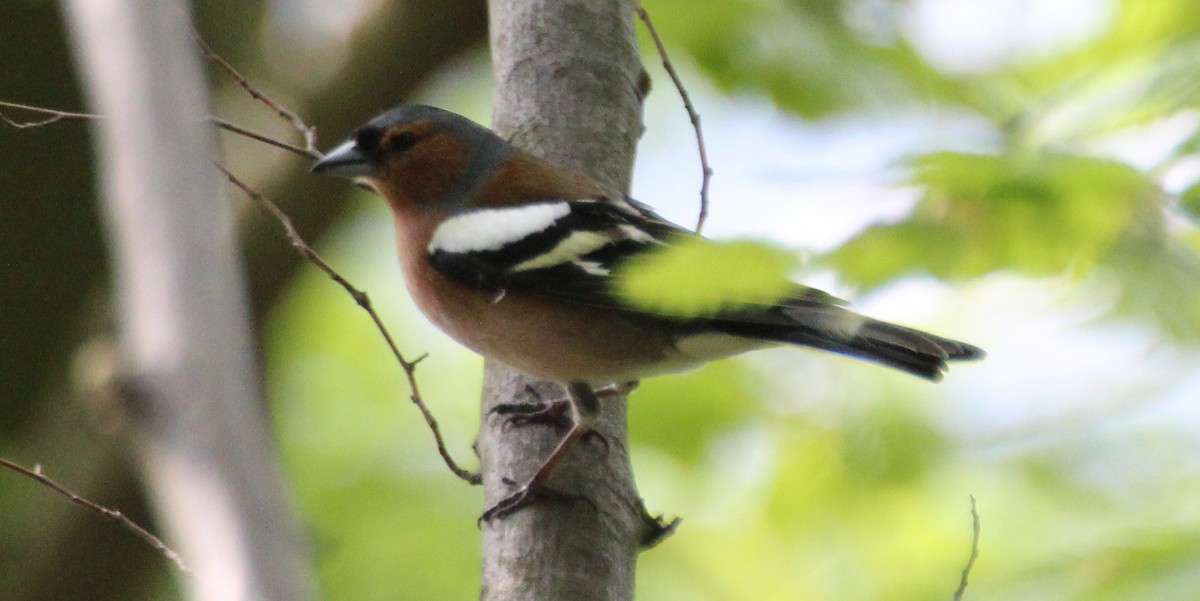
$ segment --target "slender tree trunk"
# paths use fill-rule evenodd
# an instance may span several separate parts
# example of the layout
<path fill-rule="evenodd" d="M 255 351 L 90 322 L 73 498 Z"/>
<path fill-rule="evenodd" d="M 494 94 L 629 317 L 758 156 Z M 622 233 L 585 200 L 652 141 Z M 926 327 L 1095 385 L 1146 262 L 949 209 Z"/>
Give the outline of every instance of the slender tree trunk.
<path fill-rule="evenodd" d="M 134 449 L 168 540 L 192 568 L 193 577 L 184 580 L 189 598 L 203 601 L 302 600 L 311 598 L 304 545 L 289 512 L 264 416 L 250 334 L 246 295 L 237 258 L 231 208 L 212 163 L 216 155 L 214 133 L 207 121 L 207 91 L 187 24 L 188 8 L 179 0 L 65 0 L 65 7 L 86 92 L 95 111 L 107 117 L 96 123 L 96 143 L 114 275 L 123 364 L 129 375 L 129 413 L 133 420 Z"/>
<path fill-rule="evenodd" d="M 581 169 L 616 189 L 628 189 L 635 147 L 641 132 L 641 90 L 644 73 L 637 53 L 632 7 L 627 0 L 491 0 L 489 7 L 492 51 L 497 90 L 493 127 L 517 145 L 540 155 Z M 541 502 L 483 526 L 482 600 L 625 600 L 632 599 L 636 553 L 647 528 L 632 476 L 627 450 L 626 406 L 624 397 L 606 397 L 597 428 L 609 442 L 607 455 L 601 445 L 582 442 L 573 448 L 548 483 L 555 491 L 584 495 L 588 500 Z M 529 400 L 525 387 L 534 385 L 543 397 L 556 398 L 565 394 L 558 386 L 533 380 L 493 361 L 485 368 L 483 423 L 478 444 L 484 478 L 485 504 L 490 506 L 515 491 L 505 477 L 522 484 L 535 471 L 562 435 L 548 427 L 501 428 L 500 420 L 488 417 L 488 410 L 500 403 Z"/>

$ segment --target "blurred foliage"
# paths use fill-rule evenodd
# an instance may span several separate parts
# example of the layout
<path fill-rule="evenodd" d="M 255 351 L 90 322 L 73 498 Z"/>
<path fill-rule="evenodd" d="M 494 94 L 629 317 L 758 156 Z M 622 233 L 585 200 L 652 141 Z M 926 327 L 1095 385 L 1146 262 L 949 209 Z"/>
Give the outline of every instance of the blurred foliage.
<path fill-rule="evenodd" d="M 653 402 L 629 404 L 631 438 L 683 464 L 698 464 L 704 457 L 713 442 L 745 426 L 762 414 L 747 383 L 753 378 L 738 362 L 718 362 L 707 365 L 695 372 L 677 376 L 666 376 L 645 380 L 637 389 L 637 396 L 651 398 Z M 679 427 L 665 428 L 658 426 L 667 419 Z"/>
<path fill-rule="evenodd" d="M 1180 201 L 1181 207 L 1195 222 L 1200 223 L 1200 184 L 1193 184 L 1183 191 L 1180 195 Z"/>
<path fill-rule="evenodd" d="M 375 600 L 415 597 L 458 599 L 477 596 L 479 561 L 476 516 L 482 492 L 449 475 L 438 457 L 429 431 L 408 401 L 404 376 L 368 316 L 322 273 L 304 269 L 270 319 L 272 369 L 267 373 L 275 421 L 297 502 L 313 537 L 323 598 Z M 325 258 L 370 294 L 400 347 L 409 353 L 432 353 L 417 369 L 426 402 L 439 418 L 451 452 L 469 469 L 476 463 L 469 450 L 482 376 L 479 360 L 436 333 L 416 315 L 397 276 L 394 256 L 374 251 L 390 247 L 390 219 L 373 195 L 367 208 L 335 234 Z"/>
<path fill-rule="evenodd" d="M 1034 276 L 1087 276 L 1097 269 L 1118 276 L 1129 298 L 1121 306 L 1158 319 L 1167 331 L 1193 340 L 1200 336 L 1200 292 L 1195 283 L 1197 256 L 1173 239 L 1189 231 L 1163 227 L 1164 209 L 1174 205 L 1193 215 L 1200 211 L 1195 187 L 1165 186 L 1165 175 L 1200 157 L 1200 33 L 1200 14 L 1189 0 L 1095 1 L 1093 9 L 1110 12 L 1105 29 L 1067 47 L 1024 53 L 968 73 L 948 72 L 920 52 L 909 23 L 936 4 L 895 0 L 740 0 L 697 16 L 687 3 L 664 0 L 650 6 L 669 40 L 725 89 L 765 94 L 782 107 L 807 118 L 897 110 L 915 106 L 942 111 L 967 110 L 990 123 L 1000 143 L 985 153 L 934 151 L 908 158 L 908 182 L 923 192 L 914 212 L 902 221 L 867 228 L 824 259 L 850 283 L 872 289 L 916 272 L 956 281 L 1008 269 Z M 1145 167 L 1137 167 L 1111 147 L 1114 137 L 1156 123 L 1172 129 L 1173 147 Z M 1158 259 L 1130 270 L 1130 254 Z"/>
<path fill-rule="evenodd" d="M 923 188 L 925 194 L 911 216 L 902 223 L 872 226 L 834 252 L 830 258 L 845 278 L 861 285 L 876 286 L 913 271 L 925 271 L 945 280 L 977 277 L 999 269 L 1016 269 L 1032 275 L 1053 275 L 1071 268 L 1084 269 L 1107 257 L 1136 218 L 1147 219 L 1159 214 L 1156 191 L 1145 175 L 1127 165 L 1102 158 L 1042 152 L 1030 154 L 986 155 L 934 153 L 913 160 L 913 183 Z"/>

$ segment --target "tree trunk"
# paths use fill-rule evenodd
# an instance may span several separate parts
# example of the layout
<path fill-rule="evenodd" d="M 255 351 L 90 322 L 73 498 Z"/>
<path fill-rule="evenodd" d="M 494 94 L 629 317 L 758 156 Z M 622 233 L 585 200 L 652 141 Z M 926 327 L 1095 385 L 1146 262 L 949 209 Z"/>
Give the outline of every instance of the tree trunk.
<path fill-rule="evenodd" d="M 641 133 L 641 90 L 644 74 L 636 48 L 632 7 L 627 0 L 491 0 L 489 7 L 493 61 L 497 90 L 493 128 L 522 148 L 585 171 L 615 189 L 628 190 L 636 142 Z M 647 529 L 628 459 L 625 397 L 604 397 L 602 416 L 596 427 L 609 443 L 607 455 L 601 445 L 581 441 L 556 469 L 548 484 L 553 491 L 583 495 L 588 500 L 540 502 L 483 526 L 483 568 L 481 600 L 625 600 L 632 599 L 636 553 Z M 502 421 L 487 414 L 497 404 L 530 400 L 525 387 L 534 386 L 543 398 L 559 398 L 565 393 L 559 386 L 537 381 L 491 361 L 486 366 L 482 409 L 483 423 L 478 442 L 483 475 L 485 505 L 489 507 L 516 490 L 505 478 L 522 485 L 545 459 L 562 434 L 549 427 L 502 428 Z"/>
<path fill-rule="evenodd" d="M 214 133 L 208 121 L 207 91 L 187 23 L 188 12 L 183 2 L 160 0 L 66 0 L 65 7 L 86 92 L 95 111 L 107 117 L 96 122 L 95 149 L 101 176 L 119 320 L 122 363 L 128 375 L 128 411 L 134 424 L 134 449 L 168 540 L 190 565 L 194 577 L 184 580 L 189 598 L 204 601 L 311 599 L 306 554 L 297 525 L 291 519 L 265 421 L 249 327 L 248 304 L 236 251 L 231 207 L 212 164 L 216 151 Z"/>

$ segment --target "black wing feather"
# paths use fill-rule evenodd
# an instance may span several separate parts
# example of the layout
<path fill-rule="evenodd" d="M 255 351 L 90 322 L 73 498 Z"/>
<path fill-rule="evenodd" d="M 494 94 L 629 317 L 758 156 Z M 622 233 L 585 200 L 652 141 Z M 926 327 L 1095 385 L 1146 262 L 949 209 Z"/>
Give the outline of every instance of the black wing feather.
<path fill-rule="evenodd" d="M 460 252 L 431 249 L 429 259 L 436 270 L 453 280 L 476 289 L 497 290 L 505 289 L 524 290 L 569 302 L 633 310 L 620 305 L 613 293 L 610 272 L 624 259 L 659 246 L 675 236 L 692 234 L 668 222 L 640 203 L 627 198 L 618 204 L 604 199 L 567 201 L 570 211 L 546 228 L 494 249 Z M 549 252 L 576 232 L 595 232 L 610 238 L 610 243 L 573 258 L 543 267 L 516 269 L 521 263 Z M 621 227 L 634 227 L 640 235 L 632 235 Z"/>

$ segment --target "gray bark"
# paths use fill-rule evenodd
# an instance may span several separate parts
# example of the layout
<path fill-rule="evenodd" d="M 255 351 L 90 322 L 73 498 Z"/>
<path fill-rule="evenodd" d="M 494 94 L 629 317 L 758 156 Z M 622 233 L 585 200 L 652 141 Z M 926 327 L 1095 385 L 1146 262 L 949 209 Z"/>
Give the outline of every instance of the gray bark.
<path fill-rule="evenodd" d="M 632 7 L 627 0 L 492 0 L 489 4 L 493 66 L 498 89 L 492 127 L 519 146 L 556 161 L 579 168 L 616 189 L 628 190 L 636 142 L 642 130 L 640 92 L 643 73 L 636 46 Z M 600 444 L 581 441 L 556 469 L 548 484 L 555 491 L 583 495 L 587 500 L 541 502 L 483 526 L 482 600 L 627 600 L 633 597 L 635 555 L 647 529 L 628 460 L 625 397 L 604 397 L 602 416 L 596 428 L 609 441 L 607 455 Z M 534 380 L 495 362 L 487 363 L 482 407 L 483 423 L 478 442 L 483 476 L 485 506 L 490 507 L 516 490 L 503 477 L 524 484 L 562 436 L 552 428 L 532 427 L 502 429 L 501 419 L 488 418 L 488 410 L 500 403 L 529 400 L 524 388 L 533 384 L 545 398 L 560 398 L 564 393 L 560 386 Z"/>
<path fill-rule="evenodd" d="M 64 5 L 86 91 L 94 111 L 107 117 L 97 122 L 95 139 L 113 267 L 122 361 L 129 374 L 129 411 L 134 423 L 134 450 L 168 541 L 190 566 L 195 576 L 183 580 L 189 598 L 197 600 L 302 600 L 311 598 L 305 547 L 287 505 L 263 412 L 250 334 L 247 301 L 235 245 L 232 211 L 211 161 L 217 156 L 214 133 L 207 121 L 207 91 L 186 21 L 188 8 L 177 0 L 65 0 Z"/>

